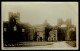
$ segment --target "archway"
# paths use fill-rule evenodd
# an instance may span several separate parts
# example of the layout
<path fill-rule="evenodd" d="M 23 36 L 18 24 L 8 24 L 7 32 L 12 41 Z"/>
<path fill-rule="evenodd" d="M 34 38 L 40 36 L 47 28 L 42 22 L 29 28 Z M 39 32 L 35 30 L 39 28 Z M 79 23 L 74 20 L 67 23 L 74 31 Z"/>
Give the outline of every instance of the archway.
<path fill-rule="evenodd" d="M 65 41 L 67 36 L 66 37 L 67 33 L 67 25 L 65 24 L 63 24 L 59 27 L 58 32 L 58 40 L 63 41 Z"/>

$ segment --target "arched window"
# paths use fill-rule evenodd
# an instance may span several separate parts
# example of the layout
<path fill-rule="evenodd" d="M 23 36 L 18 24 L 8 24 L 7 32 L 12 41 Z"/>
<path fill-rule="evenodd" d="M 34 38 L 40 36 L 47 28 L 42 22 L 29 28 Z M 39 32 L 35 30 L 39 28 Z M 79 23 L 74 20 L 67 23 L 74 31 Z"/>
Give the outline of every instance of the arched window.
<path fill-rule="evenodd" d="M 22 32 L 25 32 L 25 29 L 22 29 Z"/>
<path fill-rule="evenodd" d="M 14 23 L 14 18 L 13 21 Z"/>
<path fill-rule="evenodd" d="M 14 31 L 17 31 L 17 29 L 16 25 L 13 27 Z"/>
<path fill-rule="evenodd" d="M 12 20 L 15 24 L 16 22 L 15 18 L 14 17 Z"/>
<path fill-rule="evenodd" d="M 4 28 L 4 32 L 8 31 L 7 30 L 7 28 Z"/>

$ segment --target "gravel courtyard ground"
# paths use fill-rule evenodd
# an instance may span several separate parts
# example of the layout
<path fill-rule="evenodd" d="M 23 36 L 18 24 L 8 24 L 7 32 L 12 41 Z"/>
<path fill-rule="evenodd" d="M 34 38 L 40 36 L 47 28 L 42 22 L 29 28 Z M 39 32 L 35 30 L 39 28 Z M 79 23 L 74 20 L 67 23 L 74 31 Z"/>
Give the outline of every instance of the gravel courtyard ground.
<path fill-rule="evenodd" d="M 48 49 L 46 50 L 51 49 L 49 50 L 54 49 L 56 50 L 57 48 L 57 50 L 60 49 L 72 49 L 72 50 L 77 48 L 75 47 L 73 47 L 67 43 L 65 42 L 67 41 L 63 41 L 51 42 L 33 42 L 35 41 L 31 42 L 27 42 L 25 41 L 23 42 L 17 42 L 17 44 L 13 44 L 12 46 L 14 47 L 10 47 L 9 45 L 9 48 L 5 47 L 5 49 L 17 49 L 24 50 L 25 49 L 29 50 L 33 49 L 31 50 L 35 49 L 33 50 L 38 49 L 43 49 L 41 50 Z"/>
<path fill-rule="evenodd" d="M 10 46 L 17 47 L 44 47 L 42 46 L 46 47 L 50 47 L 53 48 L 51 47 L 58 48 L 75 48 L 73 47 L 67 43 L 65 42 L 67 41 L 63 41 L 51 42 L 40 42 L 36 41 L 35 43 L 35 41 L 29 42 L 25 41 L 23 42 L 18 42 L 15 44 L 10 44 L 6 45 L 9 46 L 12 47 Z"/>

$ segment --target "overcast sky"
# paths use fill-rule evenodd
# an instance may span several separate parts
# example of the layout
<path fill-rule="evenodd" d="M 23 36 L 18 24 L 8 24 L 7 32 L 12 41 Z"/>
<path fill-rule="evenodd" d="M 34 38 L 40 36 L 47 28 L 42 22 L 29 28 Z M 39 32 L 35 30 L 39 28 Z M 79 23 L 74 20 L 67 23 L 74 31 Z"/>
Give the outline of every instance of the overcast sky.
<path fill-rule="evenodd" d="M 75 26 L 77 22 L 78 24 L 78 3 L 76 2 L 3 2 L 2 5 L 2 17 L 4 21 L 8 21 L 8 16 L 9 18 L 8 13 L 9 12 L 14 12 L 15 13 L 20 12 L 20 21 L 22 22 L 26 22 L 32 24 L 30 25 L 43 24 L 46 19 L 50 25 L 56 25 L 57 24 L 57 20 L 60 18 L 61 18 L 65 21 L 67 18 L 71 18 L 72 20 L 72 22 Z"/>

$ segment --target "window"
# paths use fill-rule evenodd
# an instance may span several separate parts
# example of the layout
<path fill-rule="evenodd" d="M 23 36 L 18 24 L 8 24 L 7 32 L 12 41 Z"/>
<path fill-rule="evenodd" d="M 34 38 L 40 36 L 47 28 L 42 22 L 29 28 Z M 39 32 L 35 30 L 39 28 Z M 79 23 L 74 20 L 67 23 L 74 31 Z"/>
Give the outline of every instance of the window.
<path fill-rule="evenodd" d="M 7 30 L 7 28 L 4 28 L 4 32 L 8 31 Z"/>
<path fill-rule="evenodd" d="M 25 32 L 25 29 L 22 29 L 22 32 Z"/>
<path fill-rule="evenodd" d="M 17 30 L 16 26 L 13 27 L 14 31 L 18 31 Z"/>
<path fill-rule="evenodd" d="M 14 18 L 13 21 L 14 23 Z"/>

